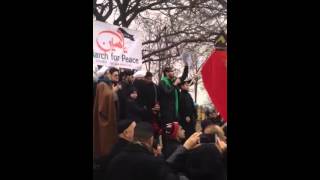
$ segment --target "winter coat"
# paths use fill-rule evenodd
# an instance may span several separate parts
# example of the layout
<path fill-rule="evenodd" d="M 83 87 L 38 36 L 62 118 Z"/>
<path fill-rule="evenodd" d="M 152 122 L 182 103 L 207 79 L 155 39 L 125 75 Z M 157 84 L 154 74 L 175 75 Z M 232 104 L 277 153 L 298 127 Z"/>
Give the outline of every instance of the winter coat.
<path fill-rule="evenodd" d="M 195 127 L 197 116 L 197 111 L 194 105 L 194 102 L 191 96 L 188 91 L 182 90 L 180 94 L 180 104 L 179 108 L 180 118 L 180 124 L 183 128 L 185 131 L 186 138 L 190 137 L 195 131 Z M 189 122 L 186 121 L 186 117 L 190 117 L 191 121 Z"/>
<path fill-rule="evenodd" d="M 127 109 L 126 108 L 127 118 L 130 119 L 131 119 L 137 122 L 141 121 L 145 115 L 145 114 L 147 111 L 146 107 L 144 107 L 138 104 L 137 101 L 130 98 L 127 101 L 126 107 Z"/>
<path fill-rule="evenodd" d="M 127 114 L 126 112 L 127 106 L 126 108 L 127 101 L 129 94 L 129 89 L 134 85 L 124 82 L 121 83 L 121 88 L 118 92 L 119 102 L 119 113 L 120 119 L 125 119 L 127 118 Z"/>
<path fill-rule="evenodd" d="M 109 164 L 111 160 L 125 148 L 129 143 L 130 142 L 122 138 L 119 138 L 117 142 L 112 148 L 111 152 L 107 156 L 100 158 L 95 161 L 95 163 L 98 168 L 95 169 L 93 173 L 94 175 L 94 180 L 107 180 L 107 169 Z"/>
<path fill-rule="evenodd" d="M 117 130 L 117 111 L 115 101 L 115 96 L 112 90 L 111 80 L 107 79 L 101 79 L 98 83 L 96 87 L 96 93 L 93 112 L 93 154 L 94 158 L 102 157 L 108 155 L 111 150 L 111 147 L 116 143 L 118 135 Z"/>
<path fill-rule="evenodd" d="M 163 154 L 165 158 L 166 159 L 172 155 L 172 153 L 182 144 L 179 141 L 171 139 L 168 139 L 166 142 L 166 144 L 163 150 Z"/>
<path fill-rule="evenodd" d="M 156 157 L 150 152 L 142 145 L 138 144 L 134 144 L 132 143 L 127 146 L 123 151 L 114 158 L 113 158 L 108 167 L 108 171 L 107 175 L 109 180 L 179 180 L 179 177 L 175 174 L 172 171 L 165 161 L 163 159 Z"/>

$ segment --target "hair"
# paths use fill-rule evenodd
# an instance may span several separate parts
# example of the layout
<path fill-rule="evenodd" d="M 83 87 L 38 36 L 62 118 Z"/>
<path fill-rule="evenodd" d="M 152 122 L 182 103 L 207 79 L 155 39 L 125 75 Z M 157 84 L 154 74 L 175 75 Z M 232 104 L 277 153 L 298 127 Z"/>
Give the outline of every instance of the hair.
<path fill-rule="evenodd" d="M 108 74 L 109 73 L 109 69 L 106 69 L 103 74 L 104 76 Z"/>
<path fill-rule="evenodd" d="M 149 71 L 147 72 L 146 73 L 145 77 L 153 77 L 153 74 Z"/>
<path fill-rule="evenodd" d="M 191 150 L 187 153 L 186 162 L 186 173 L 190 178 L 191 179 L 197 180 L 208 179 L 225 179 L 226 173 L 224 169 L 224 165 L 222 156 L 216 147 L 211 144 L 204 144 L 192 150 Z"/>
<path fill-rule="evenodd" d="M 208 116 L 212 113 L 217 113 L 215 109 L 211 108 L 207 108 L 206 111 L 206 116 Z"/>
<path fill-rule="evenodd" d="M 167 76 L 166 73 L 171 71 L 173 69 L 170 67 L 165 67 L 163 71 L 163 75 L 166 76 Z"/>
<path fill-rule="evenodd" d="M 188 81 L 182 81 L 179 85 L 180 88 L 186 84 L 189 84 Z"/>
<path fill-rule="evenodd" d="M 111 67 L 109 70 L 110 74 L 113 74 L 115 72 L 119 72 L 119 69 L 115 68 L 116 67 Z"/>
<path fill-rule="evenodd" d="M 137 141 L 141 141 L 143 142 L 149 140 L 153 135 L 153 129 L 150 123 L 146 122 L 138 122 L 135 128 L 134 133 L 134 140 Z"/>

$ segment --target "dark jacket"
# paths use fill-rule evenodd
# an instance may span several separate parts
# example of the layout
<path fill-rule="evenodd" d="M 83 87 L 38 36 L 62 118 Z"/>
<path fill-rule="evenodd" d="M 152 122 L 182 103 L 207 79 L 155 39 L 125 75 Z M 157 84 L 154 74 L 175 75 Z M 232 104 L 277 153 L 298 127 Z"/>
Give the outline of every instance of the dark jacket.
<path fill-rule="evenodd" d="M 122 138 L 119 138 L 116 144 L 114 144 L 109 155 L 101 158 L 97 161 L 95 162 L 98 167 L 98 168 L 95 169 L 94 174 L 94 180 L 106 180 L 107 178 L 107 169 L 109 164 L 111 160 L 123 150 L 129 143 L 130 142 Z"/>
<path fill-rule="evenodd" d="M 158 95 L 159 93 L 158 86 L 152 82 L 146 82 L 144 87 L 141 91 L 141 97 L 140 95 L 139 99 L 144 106 L 146 106 L 147 110 L 147 111 L 143 120 L 145 121 L 152 122 L 152 118 L 153 120 L 155 115 L 154 116 L 152 109 L 158 101 Z"/>
<path fill-rule="evenodd" d="M 141 79 L 138 79 L 134 80 L 133 84 L 134 88 L 136 88 L 138 95 L 137 101 L 140 105 L 144 105 L 144 101 L 143 98 L 145 94 L 143 94 L 143 91 L 146 85 L 146 84 L 145 80 Z"/>
<path fill-rule="evenodd" d="M 122 138 L 119 138 L 118 142 L 113 146 L 111 151 L 109 155 L 108 156 L 107 160 L 107 164 L 111 162 L 110 161 L 124 149 L 130 142 Z"/>
<path fill-rule="evenodd" d="M 168 139 L 166 142 L 166 144 L 163 150 L 163 154 L 165 158 L 166 159 L 172 155 L 172 153 L 182 144 L 179 141 L 171 139 Z"/>
<path fill-rule="evenodd" d="M 197 112 L 195 106 L 194 107 L 194 102 L 191 96 L 188 91 L 182 90 L 181 89 L 180 98 L 180 104 L 179 108 L 180 118 L 180 123 L 181 125 L 184 129 L 186 133 L 186 138 L 187 138 L 192 135 L 195 131 L 195 125 L 197 116 Z M 191 120 L 189 123 L 186 121 L 186 117 L 189 116 Z"/>
<path fill-rule="evenodd" d="M 131 119 L 137 122 L 142 120 L 145 115 L 147 111 L 146 107 L 139 105 L 136 100 L 134 100 L 130 98 L 127 101 L 126 108 L 127 118 L 130 119 Z"/>
<path fill-rule="evenodd" d="M 127 118 L 126 107 L 127 100 L 129 93 L 129 89 L 132 88 L 133 85 L 125 82 L 121 82 L 121 87 L 122 87 L 118 92 L 119 101 L 119 105 L 120 113 L 119 112 L 120 119 L 124 119 Z"/>
<path fill-rule="evenodd" d="M 179 119 L 179 115 L 178 117 L 175 110 L 175 91 L 178 90 L 178 87 L 172 86 L 171 87 L 167 86 L 163 80 L 162 79 L 159 83 L 159 95 L 160 109 L 162 125 L 163 127 L 166 123 L 170 123 Z M 185 80 L 188 75 L 188 66 L 185 66 L 184 69 L 183 74 L 180 78 L 181 80 Z M 173 81 L 172 84 L 174 83 Z"/>
<path fill-rule="evenodd" d="M 226 153 L 221 154 L 216 147 L 212 144 L 202 144 L 202 145 L 192 150 L 176 155 L 174 159 L 175 163 L 170 163 L 170 167 L 177 172 L 179 172 L 189 178 L 189 180 L 227 180 L 226 167 Z M 181 146 L 179 146 L 172 156 L 167 159 L 167 161 L 171 161 L 171 157 L 179 150 Z"/>
<path fill-rule="evenodd" d="M 158 95 L 159 93 L 158 86 L 152 82 L 148 82 L 144 80 L 135 80 L 133 84 L 133 86 L 137 89 L 138 93 L 138 97 L 137 100 L 138 104 L 142 106 L 146 106 L 147 110 L 146 114 L 145 115 L 142 120 L 145 121 L 151 122 L 153 118 L 153 114 L 152 109 L 155 105 L 158 100 Z"/>
<path fill-rule="evenodd" d="M 139 144 L 130 144 L 110 162 L 108 170 L 108 180 L 170 180 L 177 180 L 180 178 L 173 173 L 167 163 L 162 159 L 156 157 L 143 146 Z"/>

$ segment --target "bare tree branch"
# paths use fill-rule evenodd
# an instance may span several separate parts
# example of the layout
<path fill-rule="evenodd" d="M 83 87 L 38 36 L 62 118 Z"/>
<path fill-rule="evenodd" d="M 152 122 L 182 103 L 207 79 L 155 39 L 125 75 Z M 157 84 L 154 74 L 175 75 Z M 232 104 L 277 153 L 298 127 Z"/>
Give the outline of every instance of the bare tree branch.
<path fill-rule="evenodd" d="M 150 62 L 161 61 L 169 59 L 167 58 L 172 58 L 180 56 L 180 54 L 170 55 L 172 54 L 169 55 L 161 58 L 155 59 L 153 59 L 151 58 L 143 61 L 142 63 Z"/>
<path fill-rule="evenodd" d="M 109 0 L 108 3 L 104 4 L 106 1 L 102 1 L 104 2 L 100 4 L 96 4 L 96 0 L 93 0 L 93 13 L 96 17 L 97 20 L 102 21 L 103 21 L 103 22 L 107 20 L 110 15 L 112 14 L 113 10 L 113 0 Z M 103 15 L 107 7 L 108 7 L 108 11 L 107 11 L 106 15 Z M 98 8 L 101 8 L 99 13 Z"/>
<path fill-rule="evenodd" d="M 227 1 L 225 0 L 217 0 L 217 2 L 219 2 L 226 10 L 227 8 Z"/>
<path fill-rule="evenodd" d="M 183 43 L 191 43 L 208 42 L 214 42 L 214 39 L 208 39 L 204 37 L 200 37 L 202 38 L 186 39 L 182 40 L 178 42 L 173 43 L 170 45 L 164 48 L 156 50 L 148 54 L 144 55 L 143 56 L 142 58 L 144 59 L 156 54 L 170 49 L 179 45 Z M 214 33 L 217 35 L 218 35 L 218 33 Z"/>

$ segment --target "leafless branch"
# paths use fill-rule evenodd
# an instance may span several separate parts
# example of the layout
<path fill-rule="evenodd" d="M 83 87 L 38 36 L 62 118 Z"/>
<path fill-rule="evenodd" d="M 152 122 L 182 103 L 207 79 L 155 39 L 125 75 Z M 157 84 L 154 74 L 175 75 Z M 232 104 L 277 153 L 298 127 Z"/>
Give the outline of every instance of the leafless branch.
<path fill-rule="evenodd" d="M 183 43 L 191 43 L 208 42 L 214 42 L 214 39 L 209 39 L 202 37 L 201 38 L 189 39 L 185 39 L 178 42 L 173 43 L 170 45 L 164 48 L 156 50 L 148 54 L 144 55 L 143 56 L 142 58 L 144 59 L 156 54 L 170 49 L 179 45 Z M 217 35 L 218 35 L 218 33 L 214 33 Z"/>

